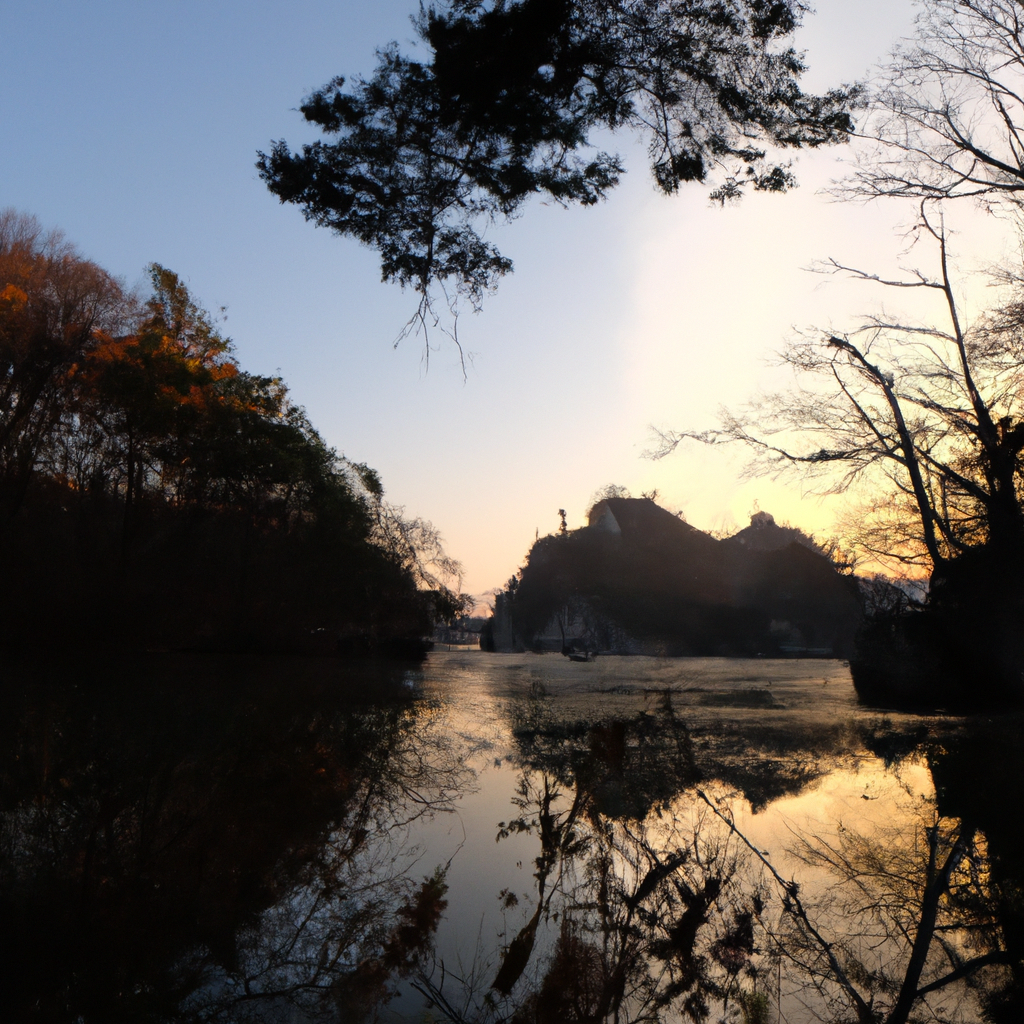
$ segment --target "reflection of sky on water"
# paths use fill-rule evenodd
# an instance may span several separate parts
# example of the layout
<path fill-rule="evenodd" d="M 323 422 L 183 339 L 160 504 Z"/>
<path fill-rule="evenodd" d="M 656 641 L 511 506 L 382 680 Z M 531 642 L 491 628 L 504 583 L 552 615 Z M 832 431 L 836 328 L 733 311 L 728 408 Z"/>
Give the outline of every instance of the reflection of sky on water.
<path fill-rule="evenodd" d="M 775 864 L 791 863 L 785 851 L 793 843 L 793 833 L 824 835 L 834 834 L 838 826 L 859 831 L 868 830 L 879 823 L 889 823 L 918 815 L 934 798 L 934 788 L 927 766 L 920 762 L 887 769 L 881 760 L 867 756 L 845 764 L 810 785 L 806 791 L 777 801 L 761 814 L 752 814 L 741 800 L 733 806 L 737 827 L 754 842 L 771 851 Z"/>
<path fill-rule="evenodd" d="M 476 773 L 475 789 L 459 798 L 454 815 L 440 815 L 423 824 L 418 834 L 424 871 L 450 860 L 448 908 L 437 935 L 437 957 L 448 972 L 487 988 L 500 961 L 501 951 L 531 915 L 536 903 L 535 862 L 539 844 L 535 834 L 495 838 L 499 824 L 515 814 L 512 804 L 524 760 L 512 730 L 526 706 L 545 709 L 551 720 L 594 724 L 648 714 L 669 689 L 674 712 L 693 732 L 696 761 L 709 776 L 702 784 L 712 799 L 722 799 L 740 830 L 784 876 L 798 878 L 810 893 L 829 883 L 827 873 L 794 856 L 802 835 L 834 840 L 841 828 L 869 834 L 878 827 L 911 826 L 929 815 L 934 792 L 927 764 L 912 757 L 890 766 L 864 748 L 860 729 L 920 726 L 922 718 L 888 715 L 857 705 L 847 666 L 837 661 L 744 661 L 716 659 L 609 658 L 578 665 L 556 655 L 482 655 L 471 652 L 433 654 L 422 670 L 422 692 L 441 719 L 433 723 L 464 745 L 464 763 Z M 756 808 L 729 784 L 712 777 L 718 759 L 736 776 L 786 770 L 791 791 Z M 711 821 L 690 788 L 677 795 L 663 818 L 652 812 L 645 823 L 653 836 L 674 816 L 681 824 L 704 817 L 702 828 L 721 827 L 721 822 Z M 538 932 L 535 960 L 541 963 L 558 935 L 557 922 Z M 390 1009 L 399 1018 L 413 1012 L 419 996 L 406 990 Z M 511 891 L 520 900 L 514 908 L 503 907 L 498 894 Z M 573 793 L 564 785 L 561 809 L 566 810 Z M 794 741 L 788 750 L 775 742 L 783 735 Z M 798 1014 L 798 1004 L 786 1000 L 786 1011 Z"/>
<path fill-rule="evenodd" d="M 47 992 L 53 1002 L 39 1020 L 317 1021 L 422 1020 L 423 992 L 435 987 L 464 1008 L 449 1019 L 483 1024 L 614 1019 L 606 1004 L 626 971 L 642 999 L 667 1002 L 666 1022 L 693 996 L 719 1008 L 729 992 L 781 995 L 789 1021 L 848 1019 L 849 1003 L 785 903 L 794 877 L 815 922 L 870 974 L 858 984 L 885 1002 L 906 965 L 929 842 L 937 841 L 940 862 L 958 848 L 959 877 L 943 891 L 942 931 L 921 984 L 935 991 L 949 953 L 964 960 L 981 949 L 996 996 L 1014 998 L 1005 964 L 1018 964 L 1021 778 L 1020 721 L 890 717 L 858 706 L 842 663 L 619 658 L 574 665 L 561 658 L 445 652 L 412 671 L 287 660 L 264 671 L 195 659 L 159 659 L 122 687 L 33 672 L 4 691 L 0 881 L 6 971 L 0 971 L 0 1005 L 27 1011 Z M 864 919 L 859 892 L 879 893 L 891 924 Z M 809 985 L 823 989 L 830 1013 L 800 1010 Z M 549 1004 L 567 991 L 591 1007 L 574 1017 Z M 849 857 L 845 883 L 822 859 L 829 847 Z M 949 1020 L 979 1020 L 969 1005 Z M 386 1007 L 393 985 L 403 994 Z"/>

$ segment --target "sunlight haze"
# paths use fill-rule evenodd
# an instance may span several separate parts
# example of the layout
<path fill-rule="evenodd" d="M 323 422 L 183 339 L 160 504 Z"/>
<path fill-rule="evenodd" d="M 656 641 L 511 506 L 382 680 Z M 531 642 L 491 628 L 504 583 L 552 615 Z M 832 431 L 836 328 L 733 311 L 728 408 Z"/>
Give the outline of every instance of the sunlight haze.
<path fill-rule="evenodd" d="M 0 49 L 4 150 L 0 171 L 0 206 L 12 206 L 64 231 L 85 255 L 133 283 L 153 260 L 177 271 L 207 309 L 226 308 L 226 326 L 245 369 L 281 374 L 330 445 L 379 471 L 389 499 L 434 522 L 466 570 L 465 589 L 478 596 L 505 583 L 537 535 L 557 530 L 559 508 L 567 509 L 570 529 L 583 524 L 590 495 L 608 482 L 649 493 L 702 529 L 736 530 L 757 506 L 823 537 L 831 531 L 831 506 L 803 496 L 799 483 L 741 479 L 744 453 L 688 448 L 658 462 L 641 458 L 652 442 L 650 428 L 699 429 L 713 425 L 717 409 L 784 382 L 769 360 L 793 327 L 842 325 L 880 301 L 864 287 L 811 275 L 802 269 L 827 256 L 870 267 L 890 267 L 900 247 L 898 207 L 833 204 L 817 191 L 843 172 L 842 150 L 799 154 L 794 165 L 802 187 L 790 195 L 751 195 L 734 207 L 717 209 L 696 185 L 669 199 L 654 192 L 643 152 L 625 135 L 608 144 L 625 155 L 629 172 L 607 202 L 589 210 L 534 204 L 524 218 L 491 232 L 517 267 L 477 314 L 460 319 L 460 339 L 470 357 L 465 381 L 453 346 L 437 337 L 427 365 L 421 336 L 393 344 L 415 307 L 414 295 L 380 282 L 376 253 L 306 224 L 296 209 L 280 205 L 256 175 L 256 153 L 282 137 L 294 145 L 312 137 L 295 109 L 306 94 L 336 75 L 370 71 L 375 48 L 393 38 L 410 45 L 412 0 L 375 2 L 87 4 L 43 1 L 6 10 Z M 828 0 L 809 16 L 797 39 L 810 63 L 807 89 L 826 89 L 864 76 L 913 25 L 909 0 Z"/>

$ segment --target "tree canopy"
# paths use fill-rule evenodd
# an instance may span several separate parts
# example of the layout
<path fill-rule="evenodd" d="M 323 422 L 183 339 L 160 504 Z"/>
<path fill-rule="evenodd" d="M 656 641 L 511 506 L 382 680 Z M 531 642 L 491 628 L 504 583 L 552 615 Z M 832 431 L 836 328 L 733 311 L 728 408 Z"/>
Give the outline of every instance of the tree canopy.
<path fill-rule="evenodd" d="M 71 367 L 91 345 L 97 331 L 117 331 L 126 321 L 130 305 L 119 283 L 100 267 L 83 257 L 58 231 L 45 232 L 36 219 L 8 209 L 0 211 L 0 518 L 18 505 L 31 477 L 40 447 L 61 414 L 60 387 Z"/>
<path fill-rule="evenodd" d="M 380 480 L 370 468 L 343 458 L 323 440 L 280 378 L 253 374 L 239 367 L 230 341 L 173 271 L 155 264 L 149 268 L 151 295 L 142 301 L 53 233 L 43 233 L 33 219 L 7 211 L 0 215 L 0 545 L 6 584 L 0 607 L 0 643 L 15 642 L 54 628 L 77 642 L 110 634 L 180 644 L 230 637 L 300 645 L 312 636 L 362 649 L 400 636 L 414 639 L 461 608 L 458 564 L 444 553 L 437 530 L 386 501 Z"/>
<path fill-rule="evenodd" d="M 782 151 L 843 141 L 852 127 L 850 108 L 855 88 L 809 96 L 799 88 L 804 59 L 789 43 L 806 7 L 795 0 L 447 0 L 423 6 L 415 25 L 426 59 L 404 55 L 393 42 L 378 52 L 378 65 L 370 78 L 334 79 L 303 102 L 301 114 L 326 137 L 294 152 L 281 140 L 259 156 L 258 172 L 279 200 L 299 205 L 308 220 L 369 245 L 380 253 L 383 279 L 411 287 L 421 295 L 420 318 L 424 323 L 436 284 L 450 302 L 464 295 L 476 306 L 513 264 L 483 235 L 488 222 L 514 217 L 532 195 L 545 195 L 562 204 L 598 202 L 616 184 L 623 169 L 620 159 L 594 147 L 590 137 L 605 130 L 630 129 L 646 140 L 657 187 L 671 194 L 684 182 L 710 183 L 712 197 L 725 202 L 748 190 L 785 191 L 795 180 Z"/>

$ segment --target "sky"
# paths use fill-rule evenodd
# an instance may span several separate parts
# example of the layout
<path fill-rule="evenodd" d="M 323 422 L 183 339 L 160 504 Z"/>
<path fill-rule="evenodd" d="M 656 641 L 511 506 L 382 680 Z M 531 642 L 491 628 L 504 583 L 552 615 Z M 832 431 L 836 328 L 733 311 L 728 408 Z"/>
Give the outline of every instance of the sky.
<path fill-rule="evenodd" d="M 390 500 L 433 522 L 465 569 L 464 590 L 480 597 L 512 576 L 535 538 L 558 528 L 558 509 L 566 508 L 570 527 L 582 526 L 592 494 L 609 483 L 659 495 L 659 501 L 702 529 L 736 530 L 759 508 L 824 537 L 830 534 L 835 503 L 806 495 L 799 480 L 743 479 L 744 453 L 692 446 L 658 462 L 645 458 L 653 428 L 700 429 L 713 426 L 719 407 L 738 408 L 755 393 L 787 383 L 771 358 L 797 327 L 843 328 L 879 302 L 864 286 L 807 272 L 807 266 L 826 257 L 874 269 L 895 265 L 909 212 L 892 204 L 840 205 L 819 194 L 852 157 L 844 148 L 798 156 L 795 168 L 801 187 L 787 196 L 752 195 L 733 208 L 712 207 L 699 185 L 667 198 L 654 191 L 642 148 L 626 135 L 611 141 L 629 168 L 622 184 L 597 208 L 568 210 L 535 202 L 520 219 L 489 234 L 517 268 L 477 314 L 462 316 L 458 331 L 470 358 L 464 378 L 454 346 L 441 344 L 426 363 L 422 337 L 393 344 L 416 307 L 414 295 L 380 281 L 377 253 L 305 223 L 298 208 L 280 205 L 256 176 L 255 153 L 281 137 L 294 147 L 315 137 L 296 111 L 304 96 L 337 75 L 372 71 L 375 49 L 392 39 L 412 47 L 414 0 L 162 0 L 37 0 L 5 5 L 0 54 L 0 207 L 13 207 L 65 232 L 87 257 L 134 284 L 152 261 L 176 270 L 207 309 L 226 309 L 225 327 L 246 370 L 281 374 L 324 437 L 345 456 L 378 469 Z M 913 26 L 911 0 L 820 0 L 795 40 L 811 67 L 804 85 L 817 91 L 864 77 Z"/>

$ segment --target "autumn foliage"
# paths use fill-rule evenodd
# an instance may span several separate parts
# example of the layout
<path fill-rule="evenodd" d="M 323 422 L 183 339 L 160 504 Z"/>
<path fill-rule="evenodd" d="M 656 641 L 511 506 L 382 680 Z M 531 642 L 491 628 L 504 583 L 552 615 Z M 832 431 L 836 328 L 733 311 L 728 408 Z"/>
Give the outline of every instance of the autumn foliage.
<path fill-rule="evenodd" d="M 457 566 L 443 556 L 434 530 L 387 504 L 375 472 L 338 456 L 318 434 L 281 379 L 243 371 L 213 317 L 194 301 L 176 273 L 155 264 L 149 268 L 151 294 L 144 299 L 131 292 L 54 233 L 44 234 L 33 219 L 7 211 L 0 215 L 0 546 L 6 581 L 0 598 L 0 643 L 122 643 L 166 646 L 245 646 L 371 650 L 416 637 L 431 626 L 431 617 L 457 607 L 459 597 L 445 584 L 457 576 Z"/>

